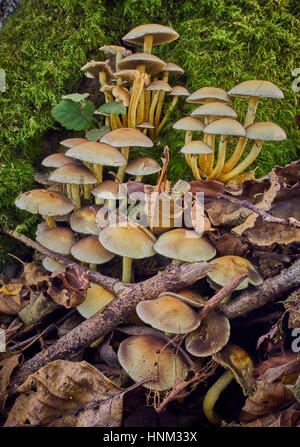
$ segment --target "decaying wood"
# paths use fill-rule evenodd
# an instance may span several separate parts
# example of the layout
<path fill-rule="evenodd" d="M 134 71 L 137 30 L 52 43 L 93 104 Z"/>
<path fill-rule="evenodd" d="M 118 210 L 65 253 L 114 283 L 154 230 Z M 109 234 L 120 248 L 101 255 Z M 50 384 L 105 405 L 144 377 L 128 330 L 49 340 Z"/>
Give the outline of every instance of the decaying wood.
<path fill-rule="evenodd" d="M 225 315 L 230 319 L 244 316 L 248 313 L 263 306 L 269 302 L 275 301 L 278 297 L 279 298 L 284 294 L 300 285 L 300 260 L 298 260 L 286 269 L 282 270 L 280 274 L 264 281 L 262 285 L 253 289 L 247 289 L 243 292 L 235 299 L 226 304 L 220 306 Z"/>

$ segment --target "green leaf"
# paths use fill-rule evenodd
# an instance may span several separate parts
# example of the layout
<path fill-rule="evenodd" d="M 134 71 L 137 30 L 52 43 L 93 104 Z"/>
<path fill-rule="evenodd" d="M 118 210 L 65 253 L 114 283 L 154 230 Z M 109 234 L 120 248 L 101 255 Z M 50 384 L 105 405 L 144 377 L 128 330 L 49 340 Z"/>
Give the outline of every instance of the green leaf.
<path fill-rule="evenodd" d="M 99 141 L 106 133 L 110 131 L 110 130 L 109 126 L 102 126 L 102 127 L 98 129 L 94 128 L 87 131 L 85 135 L 86 138 L 90 141 Z"/>
<path fill-rule="evenodd" d="M 78 93 L 73 93 L 71 94 L 62 96 L 63 99 L 68 99 L 74 102 L 81 102 L 85 100 L 89 95 L 89 93 L 80 94 Z"/>
<path fill-rule="evenodd" d="M 68 99 L 65 99 L 54 107 L 51 113 L 54 118 L 63 126 L 67 129 L 72 130 L 85 130 L 89 129 L 92 125 L 92 121 L 93 115 L 95 108 L 94 104 L 90 101 L 88 101 L 83 104 L 72 101 Z"/>
<path fill-rule="evenodd" d="M 98 109 L 97 111 L 101 113 L 112 114 L 125 114 L 126 112 L 126 107 L 120 103 L 116 102 L 109 102 L 111 103 L 106 103 L 101 105 Z"/>

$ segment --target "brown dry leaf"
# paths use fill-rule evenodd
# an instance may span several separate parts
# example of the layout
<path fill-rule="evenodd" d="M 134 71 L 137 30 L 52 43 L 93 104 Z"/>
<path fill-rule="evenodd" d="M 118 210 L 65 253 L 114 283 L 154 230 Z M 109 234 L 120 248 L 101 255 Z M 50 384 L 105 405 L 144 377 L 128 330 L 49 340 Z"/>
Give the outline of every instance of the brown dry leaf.
<path fill-rule="evenodd" d="M 249 254 L 249 248 L 247 244 L 240 239 L 242 238 L 227 232 L 220 236 L 216 234 L 209 234 L 209 238 L 215 247 L 218 253 L 218 256 L 223 256 L 232 255 L 236 256 L 245 257 Z"/>
<path fill-rule="evenodd" d="M 281 186 L 276 175 L 274 169 L 270 173 L 270 181 L 271 181 L 269 189 L 266 190 L 261 197 L 261 199 L 257 204 L 256 202 L 256 207 L 264 211 L 268 211 L 271 207 L 273 202 L 274 201 Z M 238 226 L 232 229 L 233 232 L 239 235 L 243 234 L 246 230 L 254 226 L 256 221 L 259 216 L 254 212 L 248 216 L 244 222 Z"/>
<path fill-rule="evenodd" d="M 213 227 L 212 227 L 211 223 L 204 210 L 203 206 L 196 200 L 195 199 L 191 212 L 191 223 L 193 227 L 196 231 L 211 232 L 217 230 Z"/>
<path fill-rule="evenodd" d="M 9 284 L 3 285 L 0 289 L 0 312 L 10 315 L 16 315 L 25 304 L 24 299 L 28 293 L 28 289 L 18 280 L 12 280 Z"/>
<path fill-rule="evenodd" d="M 276 175 L 278 176 L 279 180 L 282 185 L 293 185 L 298 182 L 299 182 L 300 178 L 300 160 L 297 160 L 284 167 L 280 167 L 278 166 L 274 167 Z"/>
<path fill-rule="evenodd" d="M 260 416 L 270 413 L 279 408 L 283 405 L 293 400 L 294 400 L 293 394 L 286 387 L 286 386 L 280 383 L 268 383 L 261 381 L 257 381 L 257 390 L 254 395 L 248 397 L 242 410 L 241 419 L 244 421 L 249 421 L 255 419 Z"/>
<path fill-rule="evenodd" d="M 5 406 L 8 395 L 9 394 L 7 389 L 10 383 L 10 379 L 13 372 L 19 365 L 22 358 L 22 355 L 19 354 L 5 359 L 0 362 L 0 412 L 5 412 Z"/>
<path fill-rule="evenodd" d="M 30 303 L 24 306 L 18 313 L 20 318 L 26 326 L 30 326 L 36 323 L 40 320 L 45 316 L 54 311 L 57 307 L 56 303 L 47 298 L 42 292 L 35 292 L 31 291 L 30 296 Z"/>
<path fill-rule="evenodd" d="M 285 310 L 289 312 L 288 327 L 291 328 L 299 328 L 300 326 L 300 288 L 298 288 L 291 294 L 289 296 L 283 303 Z"/>
<path fill-rule="evenodd" d="M 297 379 L 295 384 L 291 385 L 285 384 L 286 388 L 291 391 L 291 392 L 297 401 L 300 402 L 300 374 Z M 298 374 L 300 370 L 300 359 L 298 359 Z"/>
<path fill-rule="evenodd" d="M 255 168 L 255 169 L 242 174 L 236 176 L 229 180 L 226 184 L 226 188 L 230 187 L 230 191 L 232 195 L 237 195 L 242 194 L 243 190 L 242 186 L 245 181 L 250 180 L 254 180 L 255 178 L 255 172 L 257 168 Z"/>
<path fill-rule="evenodd" d="M 212 201 L 212 203 L 206 206 L 206 211 L 211 222 L 213 226 L 219 226 L 223 225 L 232 227 L 240 224 L 253 212 L 250 210 L 245 208 L 241 208 L 240 206 L 230 202 L 220 199 Z"/>
<path fill-rule="evenodd" d="M 295 426 L 300 417 L 300 407 L 299 403 L 295 403 L 288 408 L 262 417 L 250 422 L 242 425 L 244 427 L 291 427 Z"/>
<path fill-rule="evenodd" d="M 257 378 L 261 376 L 263 374 L 269 369 L 273 369 L 279 366 L 285 365 L 286 364 L 296 359 L 297 358 L 297 354 L 292 352 L 285 352 L 283 355 L 279 356 L 273 356 L 266 360 L 258 364 L 254 369 L 254 377 Z"/>
<path fill-rule="evenodd" d="M 211 199 L 215 199 L 216 198 L 218 194 L 223 193 L 226 189 L 224 184 L 215 180 L 195 180 L 190 182 L 189 181 L 190 188 L 191 186 L 190 191 L 192 194 L 197 194 L 195 193 L 201 192 L 203 193 L 205 198 Z"/>
<path fill-rule="evenodd" d="M 32 375 L 18 388 L 21 394 L 16 400 L 14 405 L 10 411 L 5 425 L 6 427 L 17 426 L 26 424 L 38 426 L 61 427 L 119 427 L 122 419 L 123 399 L 124 391 L 108 379 L 99 371 L 87 362 L 73 362 L 62 360 L 57 360 L 48 364 Z"/>
<path fill-rule="evenodd" d="M 21 281 L 26 285 L 31 288 L 34 288 L 38 290 L 40 289 L 49 283 L 49 276 L 44 274 L 40 269 L 37 264 L 33 263 L 29 263 L 25 264 L 24 270 L 20 278 Z"/>

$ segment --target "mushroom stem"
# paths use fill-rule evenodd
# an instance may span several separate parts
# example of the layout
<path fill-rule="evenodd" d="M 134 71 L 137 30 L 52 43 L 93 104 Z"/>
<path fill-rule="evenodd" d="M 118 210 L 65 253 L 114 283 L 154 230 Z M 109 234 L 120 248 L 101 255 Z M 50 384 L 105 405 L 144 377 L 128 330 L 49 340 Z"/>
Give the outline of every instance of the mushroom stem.
<path fill-rule="evenodd" d="M 49 216 L 44 216 L 45 218 L 45 220 L 49 228 L 56 228 L 56 226 L 57 226 L 55 221 L 54 218 L 55 217 Z"/>
<path fill-rule="evenodd" d="M 165 91 L 161 91 L 159 94 L 159 98 L 156 110 L 155 117 L 155 124 L 154 124 L 156 129 L 158 128 L 160 120 L 162 108 L 165 96 Z M 169 76 L 169 72 L 164 70 L 162 80 L 166 82 L 168 82 Z"/>
<path fill-rule="evenodd" d="M 132 260 L 131 258 L 123 257 L 123 265 L 122 278 L 122 282 L 126 283 L 130 283 L 131 281 L 132 264 Z"/>
<path fill-rule="evenodd" d="M 217 177 L 221 172 L 224 165 L 226 154 L 227 143 L 228 139 L 228 135 L 221 135 L 220 138 L 218 152 L 217 162 L 215 167 L 211 173 L 207 178 L 209 180 Z"/>
<path fill-rule="evenodd" d="M 153 125 L 154 123 L 154 117 L 155 109 L 157 105 L 160 93 L 160 91 L 154 91 L 150 107 L 149 114 L 149 123 Z M 155 129 L 150 129 L 150 134 L 153 139 L 155 136 Z M 146 92 L 151 94 L 151 92 L 148 91 Z"/>
<path fill-rule="evenodd" d="M 83 185 L 83 191 L 84 199 L 90 200 L 91 198 L 90 189 L 91 191 L 91 185 L 85 184 L 87 185 Z"/>
<path fill-rule="evenodd" d="M 212 149 L 214 151 L 210 154 L 207 154 L 207 156 L 205 162 L 204 170 L 207 175 L 211 174 L 211 173 L 213 169 L 214 160 L 215 142 L 215 134 L 208 134 L 207 143 Z M 214 116 L 209 116 L 208 118 L 208 122 L 210 123 L 216 119 L 218 117 Z"/>
<path fill-rule="evenodd" d="M 185 141 L 185 145 L 192 141 L 192 132 L 193 131 L 189 130 L 187 132 L 186 130 Z M 192 169 L 192 165 L 191 158 L 190 154 L 185 154 L 185 159 L 189 167 Z"/>
<path fill-rule="evenodd" d="M 103 180 L 103 166 L 99 164 L 94 164 L 93 167 L 93 171 L 95 176 L 97 180 L 97 184 L 101 184 Z"/>
<path fill-rule="evenodd" d="M 146 35 L 144 39 L 144 45 L 143 52 L 149 54 L 151 54 L 153 42 L 153 35 Z"/>
<path fill-rule="evenodd" d="M 125 175 L 125 171 L 127 164 L 126 165 L 120 166 L 118 169 L 117 176 L 120 182 L 122 183 L 124 179 Z M 129 147 L 123 147 L 122 149 L 121 147 L 121 152 L 124 156 L 126 160 L 127 161 L 128 161 L 129 155 Z"/>
<path fill-rule="evenodd" d="M 74 209 L 75 210 L 79 209 L 81 207 L 80 194 L 79 185 L 75 184 L 72 184 L 71 187 L 72 193 L 72 197 L 76 202 Z"/>
<path fill-rule="evenodd" d="M 176 105 L 178 100 L 178 96 L 174 96 L 172 100 L 171 104 L 168 109 L 163 119 L 159 125 L 156 131 L 156 136 L 158 136 L 160 132 L 165 125 L 167 121 L 167 120 L 174 109 Z"/>
<path fill-rule="evenodd" d="M 137 123 L 139 123 L 143 121 L 144 121 L 145 103 L 145 90 L 144 85 L 140 95 L 138 104 L 137 109 L 137 119 L 136 117 Z M 139 65 L 138 67 L 137 65 L 137 70 L 141 72 L 141 73 L 145 73 L 145 65 Z"/>
<path fill-rule="evenodd" d="M 201 176 L 200 176 L 198 167 L 197 162 L 197 155 L 193 154 L 191 156 L 191 166 L 193 174 L 196 180 L 201 180 Z"/>
<path fill-rule="evenodd" d="M 225 182 L 238 175 L 251 165 L 252 162 L 256 159 L 260 152 L 263 145 L 263 141 L 261 140 L 255 140 L 254 144 L 248 156 L 233 169 L 229 172 L 225 174 L 223 174 L 219 177 L 218 178 L 219 181 Z"/>
<path fill-rule="evenodd" d="M 132 93 L 129 107 L 128 112 L 128 127 L 135 128 L 136 126 L 136 114 L 138 103 L 144 87 L 144 77 L 142 73 L 141 75 L 136 78 L 133 85 L 133 89 Z"/>
<path fill-rule="evenodd" d="M 97 264 L 90 263 L 89 265 L 89 269 L 95 271 L 97 270 Z"/>
<path fill-rule="evenodd" d="M 238 141 L 237 145 L 233 153 L 229 159 L 225 162 L 222 172 L 225 173 L 231 171 L 238 162 L 242 155 L 245 147 L 248 140 L 246 137 L 240 137 Z M 255 118 L 257 108 L 259 99 L 258 97 L 250 97 L 247 111 L 244 123 L 244 127 L 246 127 L 253 123 Z"/>
<path fill-rule="evenodd" d="M 215 412 L 214 408 L 215 404 L 219 398 L 219 397 L 222 392 L 230 383 L 233 380 L 234 376 L 232 372 L 228 370 L 228 371 L 224 372 L 222 376 L 215 382 L 205 395 L 203 403 L 203 411 L 206 417 L 212 424 L 217 425 L 221 424 L 221 419 L 219 415 Z"/>
<path fill-rule="evenodd" d="M 106 83 L 107 77 L 105 72 L 103 71 L 102 70 L 99 74 L 99 80 L 101 87 L 105 85 Z M 105 118 L 105 125 L 110 126 L 110 121 L 108 116 L 106 117 Z M 108 103 L 109 101 L 107 95 L 108 94 L 104 92 L 105 102 Z"/>
<path fill-rule="evenodd" d="M 143 176 L 142 175 L 138 175 L 135 177 L 135 181 L 140 182 L 142 181 Z"/>
<path fill-rule="evenodd" d="M 71 184 L 66 184 L 67 196 L 71 201 L 72 199 L 72 191 Z"/>
<path fill-rule="evenodd" d="M 200 154 L 198 158 L 198 165 L 200 169 L 201 173 L 205 174 L 204 170 L 206 163 L 207 158 L 207 154 Z M 204 132 L 203 138 L 203 142 L 207 144 L 208 144 L 209 138 L 209 134 L 205 133 Z M 205 117 L 204 121 L 206 127 L 210 122 L 209 117 Z M 208 103 L 208 100 L 207 101 Z"/>

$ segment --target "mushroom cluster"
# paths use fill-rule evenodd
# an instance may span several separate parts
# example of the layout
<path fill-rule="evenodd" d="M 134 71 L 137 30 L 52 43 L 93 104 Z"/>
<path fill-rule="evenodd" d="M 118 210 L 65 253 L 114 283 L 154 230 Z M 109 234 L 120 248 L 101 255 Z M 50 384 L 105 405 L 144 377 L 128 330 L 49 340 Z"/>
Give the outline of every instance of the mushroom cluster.
<path fill-rule="evenodd" d="M 196 104 L 202 104 L 192 111 L 191 116 L 180 119 L 173 125 L 174 129 L 185 131 L 185 144 L 181 150 L 185 157 L 187 163 L 191 169 L 196 180 L 205 179 L 215 179 L 225 183 L 244 172 L 254 161 L 260 152 L 265 141 L 281 141 L 286 139 L 285 131 L 273 122 L 255 122 L 255 118 L 258 104 L 260 98 L 284 98 L 283 92 L 271 82 L 263 80 L 249 80 L 238 84 L 227 92 L 221 88 L 207 87 L 202 87 L 187 97 L 186 102 Z M 238 97 L 248 99 L 248 108 L 242 125 L 238 120 L 237 113 L 232 107 L 232 97 Z M 203 132 L 202 140 L 191 140 L 194 131 Z M 254 142 L 245 157 L 244 153 L 248 140 Z M 237 136 L 236 144 L 234 141 Z"/>

